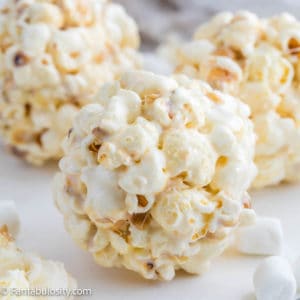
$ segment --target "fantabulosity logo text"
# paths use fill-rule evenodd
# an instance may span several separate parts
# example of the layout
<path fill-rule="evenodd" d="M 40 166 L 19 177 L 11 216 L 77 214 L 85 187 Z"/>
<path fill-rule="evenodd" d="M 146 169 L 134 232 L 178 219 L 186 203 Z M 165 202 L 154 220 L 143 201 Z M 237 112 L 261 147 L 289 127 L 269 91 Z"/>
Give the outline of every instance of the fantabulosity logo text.
<path fill-rule="evenodd" d="M 16 288 L 10 287 L 12 288 L 0 288 L 0 296 L 29 297 L 73 297 L 92 296 L 93 292 L 92 289 L 67 289 L 61 288 L 57 289 L 45 288 Z"/>

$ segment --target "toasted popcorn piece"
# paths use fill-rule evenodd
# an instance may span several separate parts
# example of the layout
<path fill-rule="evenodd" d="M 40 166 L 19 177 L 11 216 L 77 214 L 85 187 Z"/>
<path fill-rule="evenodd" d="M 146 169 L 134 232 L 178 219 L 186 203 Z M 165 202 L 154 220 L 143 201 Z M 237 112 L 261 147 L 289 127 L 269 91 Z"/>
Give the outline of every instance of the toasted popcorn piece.
<path fill-rule="evenodd" d="M 5 297 L 0 299 L 16 299 L 14 295 L 10 294 L 13 289 L 20 289 L 18 290 L 29 289 L 33 290 L 36 289 L 63 290 L 71 290 L 76 289 L 77 285 L 76 281 L 67 273 L 62 263 L 46 260 L 45 260 L 34 254 L 24 252 L 17 248 L 14 241 L 8 232 L 7 227 L 5 226 L 0 228 L 0 290 L 5 289 L 10 293 Z M 26 299 L 53 299 L 53 297 L 44 296 L 42 297 L 26 297 Z M 61 296 L 54 299 L 74 299 L 73 297 Z"/>
<path fill-rule="evenodd" d="M 258 300 L 294 300 L 296 297 L 296 281 L 291 267 L 288 261 L 283 257 L 278 256 L 274 256 L 265 259 L 262 263 L 260 263 L 255 272 L 253 277 L 253 281 L 255 289 L 255 294 Z"/>
<path fill-rule="evenodd" d="M 18 235 L 20 228 L 20 222 L 19 217 L 16 206 L 14 201 L 8 200 L 10 201 L 2 200 L 0 202 L 0 227 L 7 226 L 9 231 L 10 232 L 12 236 L 16 237 Z"/>
<path fill-rule="evenodd" d="M 211 260 L 222 253 L 229 243 L 231 233 L 238 223 L 245 199 L 249 200 L 246 191 L 256 174 L 256 169 L 253 162 L 255 139 L 252 123 L 249 119 L 249 107 L 230 96 L 213 90 L 205 83 L 191 80 L 185 76 L 165 77 L 142 71 L 133 71 L 124 74 L 120 80 L 102 87 L 94 102 L 82 108 L 75 120 L 72 129 L 64 142 L 65 155 L 60 162 L 61 171 L 54 179 L 54 195 L 57 206 L 64 216 L 66 228 L 77 243 L 92 254 L 98 264 L 107 267 L 124 267 L 140 274 L 147 279 L 171 280 L 179 268 L 194 274 L 203 273 L 208 267 Z"/>
<path fill-rule="evenodd" d="M 257 217 L 252 224 L 248 225 L 242 226 L 236 231 L 236 247 L 241 253 L 255 255 L 280 255 L 283 250 L 283 233 L 281 225 L 280 220 L 273 218 L 261 217 Z"/>
<path fill-rule="evenodd" d="M 137 50 L 139 43 L 138 29 L 135 23 L 126 13 L 122 7 L 105 0 L 72 0 L 52 1 L 5 0 L 1 2 L 0 15 L 0 89 L 0 133 L 13 153 L 23 158 L 31 163 L 39 165 L 48 160 L 58 160 L 62 155 L 61 143 L 71 126 L 75 116 L 83 105 L 90 103 L 101 85 L 106 82 L 119 78 L 122 71 L 140 68 L 140 59 Z"/>
<path fill-rule="evenodd" d="M 176 72 L 185 74 L 193 78 L 207 81 L 214 88 L 229 93 L 245 102 L 251 109 L 251 116 L 258 136 L 255 159 L 259 172 L 252 185 L 255 189 L 271 185 L 276 185 L 285 181 L 300 181 L 300 107 L 299 102 L 300 58 L 300 22 L 288 14 L 284 14 L 266 19 L 260 19 L 254 14 L 247 12 L 232 13 L 226 12 L 218 15 L 199 27 L 196 31 L 192 42 L 172 44 L 160 47 L 164 56 L 170 56 Z"/>

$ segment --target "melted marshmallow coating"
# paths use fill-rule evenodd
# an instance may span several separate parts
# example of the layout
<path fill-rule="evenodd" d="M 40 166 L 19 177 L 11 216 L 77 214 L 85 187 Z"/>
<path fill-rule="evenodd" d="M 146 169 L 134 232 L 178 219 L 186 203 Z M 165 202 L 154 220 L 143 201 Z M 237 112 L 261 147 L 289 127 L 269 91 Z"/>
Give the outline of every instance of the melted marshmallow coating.
<path fill-rule="evenodd" d="M 40 164 L 50 159 L 58 159 L 62 156 L 61 142 L 71 126 L 74 117 L 82 105 L 89 103 L 97 90 L 104 82 L 118 78 L 120 73 L 127 69 L 138 68 L 139 60 L 136 50 L 139 40 L 136 24 L 125 12 L 122 7 L 103 0 L 22 0 L 18 1 L 10 0 L 2 0 L 0 6 L 0 132 L 14 153 L 35 164 Z"/>
<path fill-rule="evenodd" d="M 58 290 L 60 289 L 71 290 L 75 289 L 77 285 L 75 280 L 66 272 L 62 263 L 46 260 L 45 260 L 34 254 L 26 253 L 17 248 L 13 240 L 9 235 L 5 227 L 0 229 L 0 289 L 6 289 L 11 291 L 14 289 L 18 289 L 19 293 L 27 290 L 44 289 Z M 65 296 L 59 297 L 26 297 L 24 296 L 19 299 L 34 300 L 32 299 L 43 300 L 57 299 L 61 300 L 74 298 Z M 10 300 L 19 298 L 10 293 L 6 296 L 2 296 L 1 299 Z"/>
<path fill-rule="evenodd" d="M 121 80 L 103 87 L 92 104 L 85 106 L 76 117 L 73 127 L 64 143 L 65 154 L 60 163 L 61 172 L 55 177 L 54 190 L 57 205 L 64 216 L 66 228 L 79 245 L 90 252 L 100 265 L 108 267 L 123 267 L 137 272 L 147 279 L 171 280 L 178 268 L 191 273 L 203 273 L 212 258 L 222 253 L 228 242 L 229 235 L 238 222 L 247 197 L 247 190 L 256 174 L 256 169 L 253 162 L 255 139 L 252 122 L 248 119 L 250 111 L 246 105 L 232 97 L 212 89 L 205 83 L 190 80 L 185 76 L 165 77 L 146 72 L 134 71 L 124 74 Z"/>
<path fill-rule="evenodd" d="M 218 15 L 207 23 L 199 27 L 192 42 L 167 49 L 167 53 L 171 56 L 177 66 L 176 72 L 183 73 L 192 77 L 207 81 L 215 88 L 233 95 L 239 98 L 251 107 L 251 118 L 254 122 L 257 139 L 255 162 L 260 172 L 252 185 L 257 188 L 277 184 L 283 181 L 294 181 L 300 179 L 300 93 L 299 89 L 300 77 L 300 23 L 292 16 L 284 14 L 267 19 L 260 19 L 252 13 L 242 12 L 235 14 L 225 12 Z"/>

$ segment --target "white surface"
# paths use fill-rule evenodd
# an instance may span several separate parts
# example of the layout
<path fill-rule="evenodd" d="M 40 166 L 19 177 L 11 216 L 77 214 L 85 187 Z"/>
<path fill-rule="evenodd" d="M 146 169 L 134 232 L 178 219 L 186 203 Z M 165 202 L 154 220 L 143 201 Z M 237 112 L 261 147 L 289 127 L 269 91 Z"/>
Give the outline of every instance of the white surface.
<path fill-rule="evenodd" d="M 51 184 L 53 175 L 56 170 L 55 165 L 44 168 L 35 168 L 28 165 L 7 153 L 0 145 L 0 187 L 1 199 L 12 199 L 16 201 L 17 208 L 21 216 L 21 231 L 18 241 L 19 246 L 25 250 L 37 252 L 47 258 L 63 261 L 68 271 L 78 280 L 80 287 L 93 289 L 94 293 L 93 297 L 81 299 L 107 300 L 111 299 L 150 300 L 156 299 L 220 300 L 224 299 L 237 300 L 254 300 L 252 281 L 252 275 L 257 265 L 264 257 L 242 256 L 230 250 L 226 252 L 224 256 L 216 260 L 213 264 L 210 272 L 201 277 L 190 276 L 180 273 L 174 281 L 166 283 L 160 282 L 148 282 L 133 273 L 124 270 L 108 269 L 101 268 L 95 264 L 89 254 L 82 251 L 75 245 L 64 229 L 62 218 L 52 203 Z M 254 193 L 254 207 L 260 215 L 265 216 L 277 217 L 281 219 L 286 241 L 288 246 L 289 259 L 294 260 L 300 252 L 300 219 L 299 215 L 300 209 L 300 185 L 296 186 L 283 186 Z"/>

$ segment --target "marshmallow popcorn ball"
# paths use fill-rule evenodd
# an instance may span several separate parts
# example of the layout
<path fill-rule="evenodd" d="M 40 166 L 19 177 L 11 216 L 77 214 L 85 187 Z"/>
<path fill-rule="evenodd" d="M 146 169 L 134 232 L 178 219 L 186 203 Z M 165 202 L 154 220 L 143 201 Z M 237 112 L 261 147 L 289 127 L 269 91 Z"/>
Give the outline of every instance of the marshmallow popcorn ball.
<path fill-rule="evenodd" d="M 39 300 L 46 299 L 74 299 L 68 296 L 55 297 L 51 296 L 47 297 L 34 297 L 16 294 L 19 293 L 26 293 L 26 290 L 31 291 L 36 290 L 38 294 L 38 290 L 63 290 L 71 292 L 77 287 L 76 281 L 65 271 L 63 264 L 43 259 L 33 254 L 25 253 L 18 249 L 7 231 L 7 227 L 3 226 L 0 230 L 0 298 L 4 300 L 23 299 L 35 299 Z M 14 295 L 11 293 L 17 293 Z"/>
<path fill-rule="evenodd" d="M 178 66 L 175 72 L 184 73 L 194 78 L 207 81 L 212 87 L 223 91 L 239 98 L 251 107 L 251 118 L 254 123 L 257 139 L 255 162 L 260 172 L 252 185 L 257 188 L 277 184 L 283 181 L 289 181 L 300 180 L 300 27 L 300 23 L 292 16 L 285 14 L 267 19 L 258 19 L 253 13 L 241 12 L 234 14 L 225 12 L 218 15 L 209 22 L 199 27 L 195 34 L 194 41 L 173 47 L 165 47 Z"/>
<path fill-rule="evenodd" d="M 125 70 L 138 67 L 139 61 L 136 49 L 139 43 L 138 30 L 133 20 L 129 18 L 121 6 L 102 0 L 0 0 L 0 131 L 6 143 L 11 146 L 13 152 L 24 158 L 31 163 L 40 164 L 47 160 L 60 158 L 62 154 L 60 145 L 63 138 L 71 126 L 74 116 L 83 105 L 90 102 L 95 93 L 104 82 L 118 78 L 120 73 Z"/>
<path fill-rule="evenodd" d="M 137 272 L 147 279 L 171 280 L 179 268 L 191 273 L 202 273 L 209 266 L 209 261 L 225 249 L 231 232 L 238 223 L 240 214 L 250 203 L 246 192 L 257 172 L 253 162 L 255 139 L 252 122 L 248 119 L 250 112 L 247 106 L 233 97 L 211 89 L 207 84 L 189 79 L 183 74 L 170 78 L 143 71 L 133 71 L 124 74 L 120 80 L 103 86 L 93 104 L 87 105 L 80 111 L 64 144 L 65 155 L 60 162 L 61 171 L 54 179 L 54 192 L 57 205 L 64 216 L 66 228 L 78 244 L 93 255 L 97 263 L 106 267 L 123 267 Z"/>

